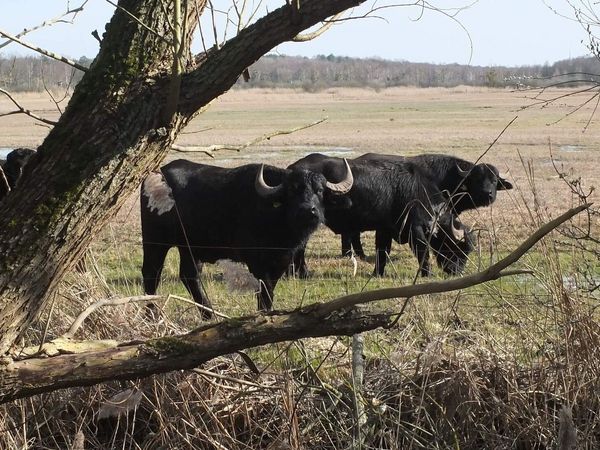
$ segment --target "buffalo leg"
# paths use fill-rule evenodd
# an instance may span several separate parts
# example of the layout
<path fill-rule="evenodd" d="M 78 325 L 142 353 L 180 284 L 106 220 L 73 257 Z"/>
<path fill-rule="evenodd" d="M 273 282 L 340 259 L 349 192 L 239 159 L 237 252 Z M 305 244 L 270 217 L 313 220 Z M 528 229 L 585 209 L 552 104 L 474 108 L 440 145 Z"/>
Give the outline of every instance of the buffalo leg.
<path fill-rule="evenodd" d="M 342 257 L 347 257 L 351 256 L 352 248 L 352 238 L 351 240 L 352 235 L 348 233 L 342 233 L 341 236 L 341 253 Z"/>
<path fill-rule="evenodd" d="M 192 255 L 187 247 L 179 247 L 180 261 L 180 266 L 179 275 L 180 279 L 196 303 L 207 308 L 212 309 L 211 303 L 203 292 L 200 279 L 201 265 Z M 204 308 L 199 308 L 203 319 L 210 319 L 212 316 L 212 312 Z"/>
<path fill-rule="evenodd" d="M 424 277 L 428 277 L 432 274 L 429 261 L 429 252 L 428 247 L 427 238 L 423 232 L 419 230 L 415 231 L 417 232 L 412 232 L 409 241 L 411 249 L 416 257 L 419 263 L 419 272 L 420 276 Z"/>
<path fill-rule="evenodd" d="M 351 235 L 351 243 L 354 250 L 355 255 L 360 259 L 362 260 L 366 260 L 366 256 L 363 249 L 361 240 L 360 236 L 360 232 L 356 232 Z"/>
<path fill-rule="evenodd" d="M 305 254 L 306 247 L 302 246 L 295 250 L 293 257 L 292 262 L 293 263 L 288 266 L 287 273 L 288 276 L 297 276 L 302 279 L 305 279 L 309 277 L 309 273 L 308 268 L 306 263 Z"/>
<path fill-rule="evenodd" d="M 262 277 L 258 277 L 260 284 L 260 288 L 257 294 L 257 307 L 259 311 L 272 311 L 273 307 L 273 296 L 275 287 L 279 279 L 273 279 L 266 275 Z"/>
<path fill-rule="evenodd" d="M 148 295 L 155 295 L 160 282 L 160 278 L 164 263 L 169 247 L 164 245 L 149 244 L 143 243 L 143 260 L 142 271 L 144 292 Z"/>
<path fill-rule="evenodd" d="M 389 231 L 377 230 L 375 238 L 376 248 L 376 259 L 374 272 L 374 276 L 383 276 L 388 255 L 391 250 L 392 235 Z"/>
<path fill-rule="evenodd" d="M 155 295 L 157 291 L 165 259 L 169 249 L 169 246 L 163 245 L 151 244 L 143 243 L 143 257 L 142 272 L 144 293 L 147 295 Z M 156 306 L 152 301 L 146 304 L 147 310 L 146 312 L 152 316 L 156 310 Z"/>

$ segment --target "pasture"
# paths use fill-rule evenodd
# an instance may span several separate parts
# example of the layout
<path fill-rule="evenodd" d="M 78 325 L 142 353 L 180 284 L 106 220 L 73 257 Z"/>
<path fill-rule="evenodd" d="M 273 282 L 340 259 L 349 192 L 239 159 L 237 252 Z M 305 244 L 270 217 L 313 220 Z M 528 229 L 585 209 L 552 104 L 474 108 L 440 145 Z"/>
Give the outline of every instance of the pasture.
<path fill-rule="evenodd" d="M 598 444 L 598 419 L 586 416 L 598 405 L 597 368 L 586 366 L 584 356 L 598 343 L 595 283 L 600 281 L 598 254 L 587 245 L 584 251 L 564 234 L 554 233 L 515 265 L 533 272 L 460 291 L 411 299 L 395 327 L 365 335 L 367 365 L 365 402 L 370 422 L 365 432 L 373 448 L 446 448 L 454 439 L 466 448 L 482 448 L 482 436 L 488 436 L 489 448 L 510 448 L 513 443 L 544 448 L 555 443 L 560 405 L 571 405 L 576 419 L 587 425 L 581 442 Z M 180 158 L 229 167 L 257 161 L 284 167 L 308 153 L 317 152 L 352 158 L 367 152 L 399 154 L 444 153 L 494 164 L 516 187 L 499 193 L 494 206 L 464 213 L 461 221 L 475 229 L 479 247 L 471 256 L 465 273 L 477 272 L 508 253 L 542 223 L 579 203 L 569 186 L 581 186 L 586 193 L 599 182 L 600 129 L 597 116 L 588 124 L 594 107 L 593 103 L 570 115 L 587 97 L 578 94 L 542 107 L 529 98 L 533 92 L 461 87 L 450 89 L 397 88 L 378 91 L 343 88 L 313 93 L 291 90 L 233 90 L 216 100 L 206 112 L 196 117 L 176 142 L 181 146 L 243 145 L 262 135 L 297 128 L 327 117 L 322 124 L 274 137 L 238 151 L 223 149 L 209 156 L 201 152 L 170 152 L 168 160 Z M 48 321 L 50 333 L 59 333 L 86 305 L 105 297 L 126 297 L 142 294 L 139 196 L 136 191 L 95 240 L 86 257 L 88 273 L 74 274 L 64 286 L 59 312 L 45 311 L 31 337 L 39 337 Z M 331 431 L 328 420 L 346 424 L 343 413 L 319 412 L 308 397 L 341 392 L 341 386 L 350 384 L 349 339 L 311 339 L 302 344 L 278 345 L 252 350 L 250 355 L 269 377 L 298 375 L 295 392 L 274 396 L 284 405 L 288 394 L 299 402 L 298 442 L 318 437 L 318 448 L 334 448 L 352 433 L 348 430 Z M 289 309 L 359 291 L 422 281 L 415 278 L 418 266 L 408 247 L 394 243 L 385 279 L 371 278 L 374 258 L 373 232 L 362 234 L 368 261 L 358 261 L 355 276 L 352 261 L 340 257 L 340 239 L 323 226 L 310 240 L 306 257 L 312 274 L 309 280 L 281 279 L 275 291 L 275 309 Z M 188 329 L 201 323 L 195 307 L 173 297 L 163 304 L 164 316 L 158 323 L 149 323 L 138 303 L 98 312 L 98 320 L 86 323 L 81 335 L 124 339 Z M 206 265 L 203 282 L 215 309 L 231 317 L 255 312 L 254 293 L 234 290 L 221 265 Z M 22 116 L 0 117 L 0 147 L 38 146 L 49 130 Z M 254 418 L 245 425 L 273 442 L 275 415 L 254 392 L 246 398 L 258 408 L 241 413 L 244 396 L 231 400 L 235 414 Z M 189 297 L 178 277 L 178 256 L 171 250 L 158 293 Z M 27 107 L 44 117 L 57 118 L 52 103 L 40 94 L 26 94 L 19 99 Z M 235 432 L 223 425 L 222 438 L 229 448 L 237 448 Z M 208 434 L 214 425 L 194 423 L 195 414 L 189 410 L 185 418 Z M 384 301 L 386 309 L 401 312 L 405 300 Z M 6 99 L 0 99 L 0 114 L 12 108 Z M 212 386 L 213 395 L 231 395 L 226 389 Z M 177 425 L 164 414 L 164 430 Z M 464 437 L 454 437 L 458 426 L 463 426 Z M 317 387 L 300 401 L 308 385 Z M 163 395 L 155 392 L 154 402 L 161 405 Z M 567 91 L 550 91 L 545 96 L 562 95 Z M 590 224 L 597 237 L 597 216 Z M 434 279 L 445 278 L 436 266 Z M 490 145 L 516 115 L 517 119 Z M 584 225 L 583 216 L 574 222 Z"/>

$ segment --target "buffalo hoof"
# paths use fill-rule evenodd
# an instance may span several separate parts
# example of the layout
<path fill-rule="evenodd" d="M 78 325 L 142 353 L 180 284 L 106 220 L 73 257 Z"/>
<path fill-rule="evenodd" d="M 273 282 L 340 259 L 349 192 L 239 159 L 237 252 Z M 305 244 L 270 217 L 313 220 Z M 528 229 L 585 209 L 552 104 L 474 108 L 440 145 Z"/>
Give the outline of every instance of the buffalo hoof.
<path fill-rule="evenodd" d="M 385 275 L 383 271 L 380 272 L 376 270 L 374 270 L 372 276 L 375 278 L 383 278 Z"/>

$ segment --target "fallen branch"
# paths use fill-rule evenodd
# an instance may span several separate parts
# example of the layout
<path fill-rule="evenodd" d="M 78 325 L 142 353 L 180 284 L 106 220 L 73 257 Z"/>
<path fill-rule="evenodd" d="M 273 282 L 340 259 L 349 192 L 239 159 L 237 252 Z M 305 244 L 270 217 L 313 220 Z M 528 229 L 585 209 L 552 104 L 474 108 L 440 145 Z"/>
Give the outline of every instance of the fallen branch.
<path fill-rule="evenodd" d="M 142 342 L 116 344 L 111 341 L 91 341 L 76 343 L 82 348 L 111 346 L 105 349 L 72 354 L 62 354 L 58 347 L 59 356 L 14 361 L 8 357 L 0 361 L 0 403 L 62 388 L 91 385 L 110 380 L 127 380 L 177 370 L 194 368 L 210 359 L 244 349 L 277 342 L 332 335 L 350 335 L 382 327 L 390 327 L 396 322 L 391 312 L 368 312 L 355 306 L 379 300 L 451 291 L 465 288 L 503 277 L 530 272 L 525 270 L 504 270 L 519 259 L 537 242 L 551 231 L 583 210 L 589 208 L 590 204 L 585 204 L 570 210 L 539 228 L 515 250 L 495 264 L 480 272 L 461 278 L 379 290 L 349 295 L 325 303 L 310 305 L 291 312 L 276 312 L 232 319 L 216 323 L 209 323 L 184 335 L 163 337 Z M 73 341 L 69 341 L 69 352 L 79 351 Z"/>
<path fill-rule="evenodd" d="M 195 146 L 190 146 L 172 145 L 170 149 L 180 152 L 199 152 L 204 153 L 210 157 L 214 157 L 213 152 L 221 150 L 228 150 L 240 152 L 242 150 L 248 147 L 252 146 L 276 136 L 289 134 L 312 127 L 324 122 L 328 119 L 325 117 L 312 123 L 287 130 L 280 130 L 268 133 L 239 146 L 227 145 L 212 145 L 207 147 Z"/>

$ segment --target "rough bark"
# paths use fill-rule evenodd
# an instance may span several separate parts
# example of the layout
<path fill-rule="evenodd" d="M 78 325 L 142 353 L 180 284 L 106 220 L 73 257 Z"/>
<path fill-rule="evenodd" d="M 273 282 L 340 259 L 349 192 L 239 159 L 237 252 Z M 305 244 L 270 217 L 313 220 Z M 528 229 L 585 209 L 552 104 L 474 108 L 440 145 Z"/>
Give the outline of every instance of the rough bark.
<path fill-rule="evenodd" d="M 103 350 L 65 355 L 48 358 L 37 358 L 14 362 L 6 360 L 4 365 L 0 365 L 0 403 L 40 393 L 68 387 L 90 385 L 110 380 L 126 380 L 176 370 L 193 368 L 212 358 L 239 350 L 264 344 L 301 338 L 331 335 L 348 335 L 390 325 L 391 321 L 389 314 L 370 314 L 353 309 L 325 314 L 317 307 L 289 313 L 276 313 L 229 320 L 218 324 L 207 325 L 182 336 L 162 338 L 136 344 L 115 346 Z M 110 346 L 111 342 L 101 341 L 100 346 Z"/>
<path fill-rule="evenodd" d="M 139 22 L 121 9 L 117 9 L 105 33 L 98 56 L 77 87 L 63 115 L 38 150 L 36 157 L 28 165 L 18 188 L 0 204 L 0 354 L 7 352 L 52 296 L 65 273 L 81 256 L 92 238 L 117 211 L 126 195 L 136 188 L 145 174 L 158 166 L 181 129 L 210 101 L 230 88 L 243 70 L 276 45 L 291 39 L 301 31 L 333 15 L 365 0 L 303 0 L 299 20 L 293 23 L 289 8 L 285 6 L 272 12 L 233 38 L 220 49 L 211 51 L 192 64 L 189 50 L 192 32 L 206 0 L 182 1 L 185 28 L 182 55 L 185 66 L 179 96 L 179 106 L 169 120 L 164 114 L 169 102 L 173 58 L 171 2 L 156 0 L 120 0 L 119 5 L 137 17 Z"/>

